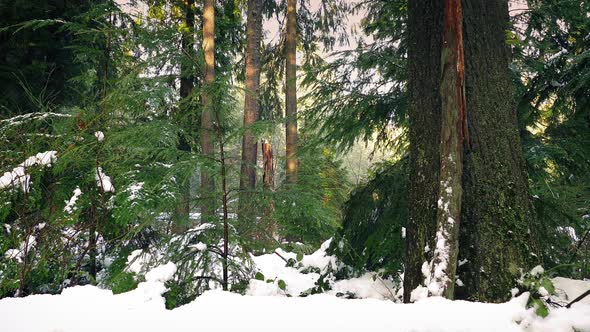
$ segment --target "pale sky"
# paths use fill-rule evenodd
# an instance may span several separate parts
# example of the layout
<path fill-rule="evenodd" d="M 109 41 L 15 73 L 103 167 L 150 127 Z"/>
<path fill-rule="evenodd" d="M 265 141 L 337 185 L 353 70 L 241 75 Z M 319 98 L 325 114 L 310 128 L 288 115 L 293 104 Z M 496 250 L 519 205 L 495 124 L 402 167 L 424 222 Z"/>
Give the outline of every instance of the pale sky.
<path fill-rule="evenodd" d="M 272 18 L 264 21 L 264 28 L 266 32 L 265 40 L 270 41 L 277 40 L 279 37 L 279 23 L 276 18 Z M 138 0 L 136 8 L 130 5 L 130 0 L 116 0 L 123 10 L 128 13 L 138 15 L 146 14 L 147 7 L 143 1 Z M 351 16 L 348 19 L 347 25 L 349 32 L 353 26 L 358 25 L 362 19 L 363 13 L 358 13 L 357 15 Z M 318 10 L 322 0 L 310 0 L 311 8 L 313 10 Z M 345 48 L 352 48 L 356 46 L 355 40 L 351 38 L 349 47 L 344 47 Z M 359 0 L 344 0 L 351 5 L 359 2 Z M 342 47 L 337 47 L 338 50 L 342 50 Z"/>

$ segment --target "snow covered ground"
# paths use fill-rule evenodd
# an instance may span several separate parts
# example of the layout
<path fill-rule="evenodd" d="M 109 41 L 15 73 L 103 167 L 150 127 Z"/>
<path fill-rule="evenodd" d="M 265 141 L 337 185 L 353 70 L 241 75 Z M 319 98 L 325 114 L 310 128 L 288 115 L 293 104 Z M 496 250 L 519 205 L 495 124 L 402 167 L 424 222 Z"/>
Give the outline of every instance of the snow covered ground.
<path fill-rule="evenodd" d="M 528 331 L 551 332 L 590 331 L 590 299 L 574 305 L 571 309 L 553 309 L 548 317 L 543 319 L 526 309 L 527 293 L 504 304 L 493 304 L 452 301 L 437 297 L 426 298 L 413 304 L 399 304 L 387 299 L 394 298 L 393 283 L 376 278 L 369 274 L 353 279 L 334 282 L 330 292 L 301 298 L 296 295 L 313 286 L 320 274 L 312 273 L 303 274 L 297 268 L 286 267 L 283 259 L 296 258 L 296 254 L 279 251 L 280 256 L 275 254 L 262 255 L 254 258 L 265 280 L 251 280 L 246 296 L 216 290 L 207 292 L 189 304 L 173 310 L 166 310 L 162 294 L 166 291 L 164 282 L 173 276 L 176 267 L 171 263 L 157 267 L 144 276 L 146 280 L 131 292 L 115 295 L 110 291 L 91 286 L 81 286 L 65 289 L 61 295 L 38 295 L 0 300 L 0 331 L 13 332 L 61 332 L 202 331 L 451 331 Z M 590 281 L 579 281 L 556 277 L 554 284 L 571 300 L 590 287 Z M 336 264 L 332 258 L 325 255 L 326 243 L 317 253 L 304 256 L 300 263 L 307 267 L 325 268 L 329 264 Z M 347 300 L 334 295 L 348 292 L 364 299 Z M 279 287 L 279 280 L 284 280 L 284 287 Z"/>

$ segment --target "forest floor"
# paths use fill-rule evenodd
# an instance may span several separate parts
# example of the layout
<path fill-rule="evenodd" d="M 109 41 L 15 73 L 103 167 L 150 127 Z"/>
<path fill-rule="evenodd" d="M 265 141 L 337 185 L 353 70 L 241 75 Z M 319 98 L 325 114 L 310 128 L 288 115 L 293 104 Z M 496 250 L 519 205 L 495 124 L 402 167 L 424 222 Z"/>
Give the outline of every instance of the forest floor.
<path fill-rule="evenodd" d="M 301 259 L 303 268 L 286 267 L 284 259 L 297 258 L 294 253 L 280 251 L 276 253 L 253 257 L 265 280 L 251 280 L 246 296 L 217 290 L 208 291 L 191 303 L 172 310 L 166 310 L 163 295 L 166 289 L 163 283 L 174 275 L 176 267 L 171 263 L 157 267 L 146 274 L 146 281 L 139 284 L 138 288 L 130 292 L 114 295 L 111 291 L 92 286 L 79 286 L 65 289 L 61 295 L 35 295 L 22 298 L 9 298 L 0 300 L 0 327 L 6 332 L 62 332 L 199 331 L 374 331 L 534 331 L 550 332 L 590 331 L 590 298 L 574 305 L 569 309 L 552 307 L 548 318 L 539 318 L 533 310 L 525 308 L 528 297 L 526 293 L 503 304 L 495 304 L 448 300 L 438 297 L 425 298 L 413 304 L 402 304 L 395 301 L 398 296 L 394 283 L 374 277 L 370 272 L 358 278 L 331 282 L 332 289 L 322 294 L 298 297 L 301 292 L 313 287 L 320 275 L 309 271 L 311 267 L 322 268 L 335 263 L 334 258 L 325 254 L 327 242 L 316 252 Z M 567 302 L 590 288 L 590 281 L 555 278 L 554 282 L 559 294 L 555 301 Z M 354 294 L 359 299 L 343 299 L 342 294 Z"/>

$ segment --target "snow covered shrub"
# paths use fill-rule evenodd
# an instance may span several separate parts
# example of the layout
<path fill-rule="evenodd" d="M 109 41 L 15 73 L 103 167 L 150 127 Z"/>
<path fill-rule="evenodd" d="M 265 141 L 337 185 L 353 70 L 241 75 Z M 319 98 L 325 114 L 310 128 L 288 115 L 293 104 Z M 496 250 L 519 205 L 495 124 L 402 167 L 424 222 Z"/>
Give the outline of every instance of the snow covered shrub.
<path fill-rule="evenodd" d="M 203 223 L 180 234 L 166 235 L 159 233 L 160 237 L 153 243 L 132 251 L 122 250 L 105 273 L 102 285 L 116 292 L 124 292 L 135 288 L 139 282 L 143 281 L 146 273 L 156 267 L 169 263 L 174 263 L 177 268 L 173 276 L 166 284 L 168 290 L 165 294 L 167 308 L 174 308 L 190 302 L 207 290 L 222 288 L 223 282 L 222 270 L 224 261 L 222 234 L 222 225 L 215 223 Z M 250 279 L 254 277 L 254 270 L 250 257 L 239 244 L 239 240 L 232 226 L 230 236 L 232 241 L 229 246 L 228 263 L 228 276 L 229 290 L 240 293 L 244 292 Z M 129 254 L 123 259 L 125 253 Z"/>
<path fill-rule="evenodd" d="M 538 316 L 545 317 L 550 313 L 547 306 L 551 304 L 551 295 L 555 294 L 556 290 L 551 280 L 543 268 L 540 265 L 535 267 L 530 271 L 524 274 L 518 281 L 518 288 L 512 289 L 513 297 L 523 292 L 529 292 L 530 294 L 527 307 L 534 308 Z"/>

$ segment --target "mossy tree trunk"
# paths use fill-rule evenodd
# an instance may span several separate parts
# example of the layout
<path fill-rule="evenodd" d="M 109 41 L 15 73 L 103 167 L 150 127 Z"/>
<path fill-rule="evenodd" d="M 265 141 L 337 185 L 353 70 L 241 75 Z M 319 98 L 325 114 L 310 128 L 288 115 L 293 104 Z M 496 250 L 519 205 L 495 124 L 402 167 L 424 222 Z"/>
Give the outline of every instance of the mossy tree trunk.
<path fill-rule="evenodd" d="M 508 68 L 511 54 L 506 43 L 505 31 L 509 28 L 508 4 L 506 0 L 463 0 L 467 113 L 467 122 L 470 135 L 469 150 L 464 156 L 462 225 L 460 243 L 460 257 L 468 261 L 458 271 L 465 287 L 457 296 L 480 301 L 503 301 L 510 298 L 510 291 L 522 270 L 528 270 L 536 261 L 537 247 L 535 238 L 536 218 L 529 191 L 524 159 L 517 123 L 516 107 Z"/>
<path fill-rule="evenodd" d="M 441 105 L 439 90 L 441 65 L 443 6 L 443 1 L 419 0 L 408 2 L 408 63 L 409 74 L 408 89 L 410 104 L 409 103 L 410 176 L 408 221 L 406 227 L 406 245 L 404 285 L 404 302 L 411 301 L 411 291 L 423 283 L 422 265 L 432 259 L 431 251 L 424 248 L 433 248 L 436 225 L 437 207 L 437 196 L 439 185 L 439 154 L 441 121 L 440 117 Z"/>
<path fill-rule="evenodd" d="M 464 67 L 462 25 L 462 11 L 461 0 L 444 0 L 443 41 L 441 58 L 442 70 L 442 77 L 440 91 L 442 104 L 441 113 L 440 164 L 439 185 L 437 207 L 437 229 L 428 288 L 429 294 L 441 296 L 452 299 L 454 295 L 455 276 L 459 246 L 459 231 L 461 216 L 461 208 L 462 186 L 461 180 L 463 164 L 462 159 L 464 139 L 467 135 L 465 119 L 466 108 L 464 90 Z"/>
<path fill-rule="evenodd" d="M 466 121 L 469 137 L 465 143 L 469 146 L 463 153 L 461 219 L 459 242 L 459 258 L 467 260 L 457 271 L 465 286 L 455 288 L 455 297 L 494 302 L 503 301 L 510 297 L 510 291 L 521 270 L 527 270 L 536 261 L 537 246 L 535 238 L 535 215 L 530 198 L 523 154 L 517 127 L 516 109 L 508 70 L 509 54 L 504 34 L 508 26 L 508 9 L 506 0 L 462 0 L 465 68 Z M 430 257 L 425 247 L 432 248 L 435 236 L 440 173 L 439 142 L 441 131 L 440 71 L 442 66 L 440 58 L 443 35 L 443 1 L 409 1 L 408 31 L 410 148 L 410 191 L 404 286 L 404 300 L 409 302 L 411 292 L 425 279 L 420 269 Z"/>

